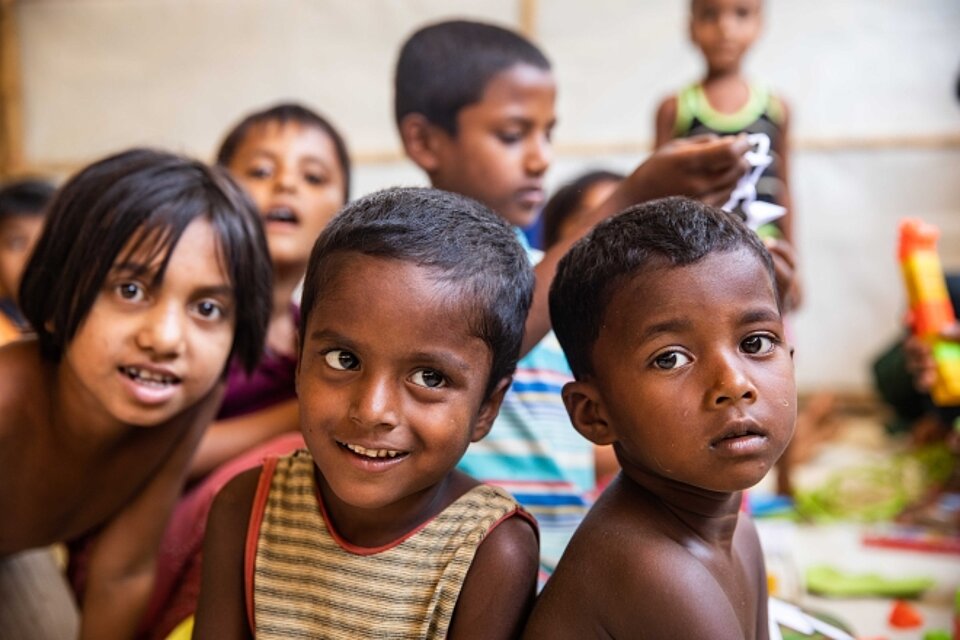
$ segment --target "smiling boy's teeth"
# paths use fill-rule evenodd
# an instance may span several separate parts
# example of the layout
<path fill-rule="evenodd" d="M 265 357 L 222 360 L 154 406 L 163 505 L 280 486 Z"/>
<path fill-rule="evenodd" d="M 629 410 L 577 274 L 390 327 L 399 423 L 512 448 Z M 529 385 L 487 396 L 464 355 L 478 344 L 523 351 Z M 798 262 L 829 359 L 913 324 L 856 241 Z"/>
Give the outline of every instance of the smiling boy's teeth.
<path fill-rule="evenodd" d="M 367 449 L 358 445 L 348 444 L 344 444 L 345 447 L 356 454 L 371 458 L 393 458 L 402 453 L 399 451 L 380 449 L 381 450 Z"/>

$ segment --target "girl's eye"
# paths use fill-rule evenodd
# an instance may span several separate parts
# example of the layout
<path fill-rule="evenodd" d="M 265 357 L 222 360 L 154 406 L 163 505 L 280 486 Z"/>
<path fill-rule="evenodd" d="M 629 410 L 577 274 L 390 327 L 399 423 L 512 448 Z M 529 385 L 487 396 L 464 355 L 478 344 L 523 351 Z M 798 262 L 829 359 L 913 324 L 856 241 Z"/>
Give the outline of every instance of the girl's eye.
<path fill-rule="evenodd" d="M 419 386 L 430 388 L 438 388 L 445 385 L 445 380 L 442 374 L 432 369 L 422 369 L 415 372 L 412 379 L 413 383 Z"/>
<path fill-rule="evenodd" d="M 768 353 L 774 349 L 776 342 L 772 337 L 764 335 L 750 335 L 741 342 L 741 347 L 744 352 L 748 354 L 757 354 Z"/>
<path fill-rule="evenodd" d="M 344 350 L 335 349 L 329 351 L 324 354 L 324 358 L 328 366 L 336 370 L 352 370 L 358 368 L 359 364 L 359 359 L 353 354 Z"/>
<path fill-rule="evenodd" d="M 505 144 L 515 144 L 521 141 L 523 136 L 522 132 L 500 132 L 496 134 L 500 141 Z"/>
<path fill-rule="evenodd" d="M 678 351 L 670 351 L 657 356 L 654 360 L 654 366 L 660 369 L 669 370 L 674 369 L 687 364 L 692 361 L 688 356 Z"/>
<path fill-rule="evenodd" d="M 117 285 L 115 289 L 118 295 L 125 300 L 133 301 L 135 302 L 143 300 L 145 296 L 145 294 L 141 286 L 134 282 L 125 282 Z"/>
<path fill-rule="evenodd" d="M 215 301 L 211 300 L 202 300 L 196 304 L 196 310 L 199 315 L 205 319 L 216 320 L 222 319 L 225 315 L 225 310 L 223 306 Z"/>
<path fill-rule="evenodd" d="M 326 176 L 319 174 L 306 174 L 304 178 L 307 183 L 314 185 L 319 185 L 326 184 L 327 180 Z"/>

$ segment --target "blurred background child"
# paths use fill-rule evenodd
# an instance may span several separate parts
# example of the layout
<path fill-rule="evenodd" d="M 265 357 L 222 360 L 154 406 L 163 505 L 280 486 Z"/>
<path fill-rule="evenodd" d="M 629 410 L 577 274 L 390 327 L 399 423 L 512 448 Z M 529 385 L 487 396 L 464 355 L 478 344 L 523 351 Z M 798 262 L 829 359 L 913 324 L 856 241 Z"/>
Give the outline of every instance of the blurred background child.
<path fill-rule="evenodd" d="M 787 208 L 786 214 L 771 226 L 761 230 L 761 236 L 768 234 L 782 237 L 795 245 L 788 176 L 789 142 L 789 116 L 786 103 L 763 85 L 751 82 L 744 75 L 743 60 L 761 33 L 763 21 L 763 0 L 690 0 L 690 39 L 703 55 L 706 71 L 702 80 L 684 88 L 678 93 L 663 100 L 657 109 L 655 146 L 660 147 L 675 138 L 704 134 L 766 133 L 770 138 L 773 161 L 763 172 L 757 185 L 757 199 L 778 204 Z"/>
<path fill-rule="evenodd" d="M 29 179 L 10 182 L 0 188 L 0 344 L 14 339 L 28 329 L 17 304 L 17 297 L 21 275 L 42 228 L 46 208 L 56 188 L 47 180 Z"/>

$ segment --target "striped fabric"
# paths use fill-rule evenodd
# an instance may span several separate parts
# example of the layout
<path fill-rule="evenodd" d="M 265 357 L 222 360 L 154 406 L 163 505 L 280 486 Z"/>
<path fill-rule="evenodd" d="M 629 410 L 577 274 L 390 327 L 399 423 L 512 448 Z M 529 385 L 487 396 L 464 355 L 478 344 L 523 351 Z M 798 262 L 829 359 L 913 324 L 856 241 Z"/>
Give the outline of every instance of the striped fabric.
<path fill-rule="evenodd" d="M 250 524 L 247 564 L 248 612 L 254 612 L 251 624 L 257 638 L 323 638 L 351 640 L 362 638 L 444 638 L 465 577 L 480 542 L 500 522 L 516 514 L 530 518 L 505 491 L 483 484 L 467 492 L 440 514 L 400 540 L 379 548 L 358 548 L 339 538 L 327 520 L 314 480 L 314 463 L 308 451 L 302 450 L 291 456 L 272 460 L 264 467 Z"/>
<path fill-rule="evenodd" d="M 482 481 L 500 486 L 510 492 L 539 522 L 541 537 L 541 581 L 551 574 L 565 546 L 588 510 L 590 502 L 587 497 L 595 489 L 595 475 L 593 445 L 579 434 L 571 425 L 561 398 L 561 388 L 573 377 L 555 335 L 550 331 L 518 364 L 513 383 L 506 395 L 500 413 L 489 434 L 482 440 L 471 445 L 458 466 L 461 470 Z M 535 263 L 540 254 L 529 247 L 522 235 L 517 234 Z"/>

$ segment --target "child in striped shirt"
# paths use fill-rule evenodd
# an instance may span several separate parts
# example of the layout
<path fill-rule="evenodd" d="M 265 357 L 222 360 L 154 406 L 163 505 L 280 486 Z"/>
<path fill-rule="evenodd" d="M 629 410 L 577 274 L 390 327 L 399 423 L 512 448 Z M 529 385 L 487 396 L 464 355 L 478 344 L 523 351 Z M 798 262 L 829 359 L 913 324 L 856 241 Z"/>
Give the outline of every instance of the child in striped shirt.
<path fill-rule="evenodd" d="M 536 523 L 506 491 L 479 482 L 454 468 L 470 443 L 484 438 L 494 421 L 515 368 L 533 288 L 533 276 L 524 251 L 509 226 L 481 204 L 464 197 L 431 189 L 393 189 L 368 196 L 348 206 L 325 228 L 312 252 L 304 285 L 297 378 L 301 423 L 307 449 L 236 477 L 218 496 L 211 512 L 204 549 L 203 579 L 195 631 L 196 638 L 359 638 L 406 637 L 507 638 L 519 635 L 535 595 L 538 548 Z"/>

